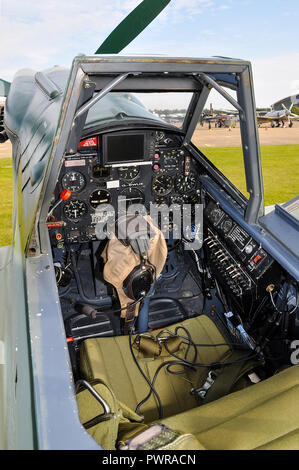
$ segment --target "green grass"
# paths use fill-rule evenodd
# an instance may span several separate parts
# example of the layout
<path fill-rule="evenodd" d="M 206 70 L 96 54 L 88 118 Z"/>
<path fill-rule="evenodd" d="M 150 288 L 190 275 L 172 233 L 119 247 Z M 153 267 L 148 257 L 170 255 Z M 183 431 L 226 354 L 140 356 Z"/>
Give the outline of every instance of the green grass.
<path fill-rule="evenodd" d="M 10 158 L 1 158 L 0 161 L 0 222 L 0 246 L 7 245 L 11 243 L 12 230 L 11 231 L 12 219 L 12 186 L 13 188 L 12 179 L 12 162 Z"/>
<path fill-rule="evenodd" d="M 299 145 L 283 145 L 281 146 L 262 146 L 261 149 L 265 199 L 265 205 L 271 205 L 277 202 L 281 203 L 289 200 L 299 193 Z M 245 180 L 242 157 L 242 150 L 237 147 L 226 147 L 222 148 L 203 148 L 202 151 L 246 196 L 246 191 Z M 6 245 L 11 243 L 12 187 L 12 177 L 11 158 L 0 159 L 0 199 L 1 203 L 0 210 L 0 246 Z"/>
<path fill-rule="evenodd" d="M 271 205 L 275 203 L 282 203 L 287 201 L 299 194 L 299 145 L 276 145 L 272 146 L 261 146 L 262 171 L 263 175 L 265 201 L 265 205 Z M 241 192 L 247 196 L 243 163 L 243 158 L 242 149 L 238 147 L 233 147 L 213 148 L 201 148 L 202 151 L 220 170 Z"/>

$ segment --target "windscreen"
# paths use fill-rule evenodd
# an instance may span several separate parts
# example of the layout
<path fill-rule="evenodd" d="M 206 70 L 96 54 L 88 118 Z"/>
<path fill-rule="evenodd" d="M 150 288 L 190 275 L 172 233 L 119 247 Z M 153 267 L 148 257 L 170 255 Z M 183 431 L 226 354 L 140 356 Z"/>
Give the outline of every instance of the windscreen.
<path fill-rule="evenodd" d="M 132 93 L 124 92 L 110 92 L 95 104 L 88 112 L 85 128 L 114 122 L 121 123 L 130 120 L 148 120 L 162 124 L 169 124 L 176 127 L 181 128 L 183 124 L 193 93 L 181 92 L 156 92 L 142 93 L 136 92 Z"/>

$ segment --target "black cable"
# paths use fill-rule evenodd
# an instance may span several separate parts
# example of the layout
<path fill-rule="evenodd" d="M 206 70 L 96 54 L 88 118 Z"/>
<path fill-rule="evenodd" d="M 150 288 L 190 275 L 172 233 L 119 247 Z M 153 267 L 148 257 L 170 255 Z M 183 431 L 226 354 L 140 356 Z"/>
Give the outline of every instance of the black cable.
<path fill-rule="evenodd" d="M 243 358 L 237 359 L 233 361 L 223 363 L 221 362 L 216 362 L 208 364 L 191 362 L 181 358 L 169 350 L 167 346 L 167 340 L 165 340 L 164 345 L 165 348 L 170 355 L 174 357 L 178 360 L 184 360 L 185 364 L 194 367 L 200 367 L 215 368 L 224 367 L 235 364 L 235 363 L 242 362 L 252 357 L 257 355 L 257 353 L 255 352 L 251 352 L 246 356 Z M 173 336 L 179 337 L 187 340 L 189 339 L 180 335 L 174 334 Z M 191 343 L 194 348 L 196 348 L 195 343 L 194 343 L 191 338 Z M 176 331 L 180 328 L 185 328 L 183 327 L 177 327 L 175 331 Z"/>
<path fill-rule="evenodd" d="M 289 315 L 295 312 L 299 305 L 299 295 L 298 290 L 295 286 L 296 292 L 296 302 L 295 306 L 292 310 L 288 311 L 289 310 L 284 311 L 280 311 L 275 304 L 273 298 L 272 293 L 269 289 L 269 293 L 271 301 L 271 302 L 274 308 L 278 313 L 282 315 L 285 314 Z M 287 290 L 286 288 L 286 292 L 284 302 L 285 303 L 287 302 L 287 298 L 290 284 L 289 283 Z"/>
<path fill-rule="evenodd" d="M 163 418 L 163 414 L 161 400 L 154 386 L 159 373 L 165 366 L 169 373 L 176 375 L 183 373 L 185 371 L 171 371 L 170 367 L 174 365 L 180 365 L 184 367 L 193 368 L 200 367 L 214 369 L 225 367 L 238 363 L 243 362 L 256 356 L 257 352 L 251 352 L 247 355 L 241 358 L 226 362 L 216 362 L 207 364 L 196 362 L 197 356 L 197 346 L 193 341 L 189 332 L 186 328 L 180 326 L 175 329 L 175 333 L 173 334 L 169 331 L 170 335 L 163 342 L 165 348 L 169 355 L 175 358 L 175 361 L 167 361 L 161 364 L 157 369 L 153 378 L 152 382 L 150 382 L 143 372 L 134 354 L 131 341 L 131 334 L 129 338 L 130 350 L 136 365 L 150 387 L 150 390 L 148 394 L 137 406 L 135 412 L 138 413 L 141 407 L 150 397 L 152 393 L 154 393 L 159 403 L 159 419 Z M 178 337 L 188 341 L 190 346 L 187 350 L 184 358 L 179 357 L 169 350 L 167 346 L 167 340 L 172 337 Z M 194 347 L 194 357 L 193 361 L 188 361 L 186 358 L 191 346 Z M 187 334 L 188 336 L 177 335 L 177 331 L 182 328 Z M 159 334 L 159 335 L 163 334 L 163 329 Z M 224 343 L 219 343 L 219 345 L 224 345 Z M 212 347 L 217 345 L 208 345 Z"/>
<path fill-rule="evenodd" d="M 159 403 L 159 419 L 163 419 L 163 410 L 160 397 L 154 387 L 155 382 L 160 371 L 164 367 L 174 365 L 183 365 L 185 368 L 185 365 L 183 361 L 168 361 L 163 363 L 158 367 L 156 371 L 152 382 L 149 382 L 145 375 L 144 376 L 149 384 L 150 386 L 150 390 L 148 394 L 137 406 L 135 410 L 135 411 L 138 415 L 139 410 L 144 403 L 149 399 L 152 393 L 155 393 Z M 169 373 L 173 373 L 168 368 L 167 369 Z"/>
<path fill-rule="evenodd" d="M 130 330 L 129 333 L 129 345 L 131 354 L 136 365 L 143 377 L 149 385 L 151 391 L 150 395 L 153 391 L 158 401 L 159 411 L 159 419 L 163 419 L 163 410 L 161 400 L 157 392 L 154 387 L 150 381 L 146 376 L 140 366 L 134 354 L 132 346 L 132 330 Z M 139 406 L 137 405 L 135 412 L 138 413 L 137 409 L 139 409 L 141 405 Z"/>

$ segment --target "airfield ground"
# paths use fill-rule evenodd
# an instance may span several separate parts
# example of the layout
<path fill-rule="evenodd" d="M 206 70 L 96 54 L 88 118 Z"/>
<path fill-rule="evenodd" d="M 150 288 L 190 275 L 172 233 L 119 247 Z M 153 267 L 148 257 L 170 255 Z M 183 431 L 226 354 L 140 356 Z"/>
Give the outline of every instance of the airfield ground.
<path fill-rule="evenodd" d="M 192 140 L 199 148 L 208 147 L 236 147 L 241 145 L 240 132 L 239 127 L 229 129 L 227 128 L 215 128 L 213 123 L 210 131 L 206 122 L 202 128 L 199 124 L 196 129 Z M 265 124 L 259 128 L 259 135 L 260 145 L 299 145 L 299 121 L 294 121 L 294 124 L 292 128 L 287 127 L 283 128 L 279 127 L 271 128 L 271 125 L 266 126 Z M 4 144 L 0 144 L 0 158 L 9 158 L 11 155 L 11 145 L 9 140 Z"/>
<path fill-rule="evenodd" d="M 264 125 L 259 128 L 265 196 L 265 204 L 270 205 L 287 201 L 299 193 L 299 122 L 294 122 L 293 128 L 272 128 Z M 245 187 L 240 136 L 240 128 L 214 128 L 213 123 L 210 131 L 206 123 L 203 128 L 199 125 L 195 132 L 193 141 L 203 152 L 240 190 L 246 194 Z M 9 140 L 5 143 L 0 145 L 0 197 L 1 201 L 0 218 L 0 246 L 11 243 L 11 221 L 12 199 L 12 175 L 11 146 Z"/>
<path fill-rule="evenodd" d="M 206 122 L 202 128 L 199 124 L 196 129 L 192 140 L 199 148 L 210 147 L 228 147 L 241 146 L 240 130 L 239 127 L 229 129 L 227 128 L 215 128 L 213 122 L 211 125 L 211 129 L 210 131 Z M 259 135 L 260 145 L 294 145 L 299 144 L 299 121 L 295 121 L 292 128 L 287 127 L 283 128 L 279 127 L 271 128 L 271 126 L 263 124 L 259 129 Z"/>

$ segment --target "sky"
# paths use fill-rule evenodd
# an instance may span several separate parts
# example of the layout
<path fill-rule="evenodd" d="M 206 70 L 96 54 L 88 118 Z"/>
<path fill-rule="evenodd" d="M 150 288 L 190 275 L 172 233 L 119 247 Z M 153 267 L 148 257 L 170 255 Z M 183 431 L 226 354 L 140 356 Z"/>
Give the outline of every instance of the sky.
<path fill-rule="evenodd" d="M 171 56 L 207 57 L 220 56 L 239 58 L 252 61 L 254 85 L 257 107 L 269 106 L 274 102 L 289 95 L 299 93 L 299 51 L 298 44 L 299 0 L 173 0 L 143 33 L 122 51 L 123 54 L 163 54 Z M 123 18 L 139 4 L 141 0 L 49 0 L 43 2 L 39 0 L 0 0 L 0 29 L 1 33 L 0 50 L 0 77 L 11 81 L 16 71 L 22 68 L 41 70 L 57 65 L 70 67 L 74 56 L 80 53 L 91 55 Z M 218 105 L 217 98 L 212 98 L 216 100 L 214 107 Z"/>

